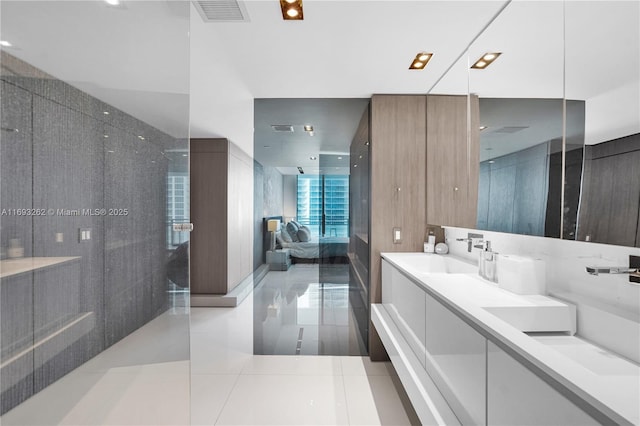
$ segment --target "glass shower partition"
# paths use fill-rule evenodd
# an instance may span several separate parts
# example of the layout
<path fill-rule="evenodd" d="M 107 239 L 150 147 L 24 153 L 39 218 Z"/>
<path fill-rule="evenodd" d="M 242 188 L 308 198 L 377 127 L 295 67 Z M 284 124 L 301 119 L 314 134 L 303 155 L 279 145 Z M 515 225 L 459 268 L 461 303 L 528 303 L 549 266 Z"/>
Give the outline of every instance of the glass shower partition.
<path fill-rule="evenodd" d="M 77 1 L 5 1 L 1 2 L 1 104 L 0 175 L 1 370 L 0 375 L 2 424 L 189 424 L 189 304 L 188 234 L 180 224 L 189 221 L 188 191 L 189 89 L 189 2 L 144 1 L 128 2 Z"/>

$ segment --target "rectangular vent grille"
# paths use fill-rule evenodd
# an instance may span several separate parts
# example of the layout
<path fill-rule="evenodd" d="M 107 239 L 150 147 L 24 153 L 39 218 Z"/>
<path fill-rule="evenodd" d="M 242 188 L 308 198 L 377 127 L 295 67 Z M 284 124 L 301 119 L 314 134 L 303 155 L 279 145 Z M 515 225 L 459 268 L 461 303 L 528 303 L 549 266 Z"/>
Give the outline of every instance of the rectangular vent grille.
<path fill-rule="evenodd" d="M 244 5 L 236 0 L 196 0 L 192 2 L 200 14 L 204 22 L 248 22 L 249 18 Z"/>
<path fill-rule="evenodd" d="M 528 128 L 528 126 L 506 126 L 501 128 L 494 130 L 493 134 L 494 133 L 512 134 L 523 130 Z"/>
<path fill-rule="evenodd" d="M 293 132 L 294 130 L 292 125 L 271 125 L 273 131 L 278 132 Z"/>

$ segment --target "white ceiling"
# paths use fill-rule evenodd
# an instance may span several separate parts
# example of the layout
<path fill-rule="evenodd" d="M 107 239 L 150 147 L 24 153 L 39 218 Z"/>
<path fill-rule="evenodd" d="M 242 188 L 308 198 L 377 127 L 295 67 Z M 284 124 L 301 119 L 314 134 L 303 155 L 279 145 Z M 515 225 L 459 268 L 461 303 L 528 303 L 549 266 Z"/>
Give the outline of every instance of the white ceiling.
<path fill-rule="evenodd" d="M 124 8 L 109 7 L 102 1 L 2 1 L 2 37 L 15 45 L 6 51 L 176 136 L 186 136 L 187 100 L 190 104 L 191 137 L 224 136 L 237 139 L 248 152 L 252 152 L 254 99 L 368 98 L 375 93 L 427 93 L 432 86 L 435 93 L 467 92 L 468 60 L 464 50 L 507 2 L 503 1 L 429 1 L 305 0 L 305 21 L 283 22 L 277 0 L 245 1 L 250 23 L 205 23 L 188 2 L 123 1 Z M 513 1 L 469 50 L 471 57 L 492 49 L 505 52 L 489 69 L 471 78 L 471 89 L 485 97 L 556 97 L 562 61 L 560 32 L 564 31 L 571 51 L 567 53 L 567 96 L 584 100 L 627 82 L 637 82 L 639 73 L 638 1 L 566 2 L 567 24 L 562 30 L 562 1 Z M 425 71 L 408 71 L 410 60 L 422 49 L 435 54 Z M 331 118 L 319 115 L 308 120 L 332 122 L 336 128 L 349 128 L 351 114 Z M 604 53 L 607 62 L 594 61 L 595 52 Z M 256 132 L 256 141 L 264 137 Z"/>
<path fill-rule="evenodd" d="M 358 125 L 370 99 L 349 98 L 333 99 L 256 99 L 254 110 L 254 137 L 255 141 L 254 156 L 260 163 L 274 167 L 290 167 L 280 171 L 286 174 L 298 174 L 296 166 L 302 166 L 306 172 L 324 172 L 336 174 L 336 167 L 344 169 L 340 173 L 349 173 L 349 147 Z M 293 133 L 275 132 L 271 126 L 276 124 L 293 125 Z M 312 125 L 314 129 L 313 137 L 303 130 L 304 125 Z"/>

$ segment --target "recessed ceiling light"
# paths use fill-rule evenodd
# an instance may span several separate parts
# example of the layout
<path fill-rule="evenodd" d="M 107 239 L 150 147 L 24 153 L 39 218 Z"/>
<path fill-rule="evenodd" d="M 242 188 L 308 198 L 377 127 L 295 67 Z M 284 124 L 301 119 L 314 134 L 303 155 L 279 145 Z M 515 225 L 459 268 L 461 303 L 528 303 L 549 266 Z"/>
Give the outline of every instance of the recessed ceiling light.
<path fill-rule="evenodd" d="M 359 158 L 362 159 L 362 157 L 364 156 L 360 155 Z"/>
<path fill-rule="evenodd" d="M 342 156 L 338 156 L 337 159 L 340 160 L 343 158 Z"/>
<path fill-rule="evenodd" d="M 479 129 L 480 131 L 484 130 L 489 126 L 480 126 Z"/>
<path fill-rule="evenodd" d="M 0 41 L 0 46 L 5 47 L 10 47 L 13 45 L 10 42 L 3 40 Z"/>
<path fill-rule="evenodd" d="M 105 0 L 106 3 L 113 6 L 118 6 L 120 4 L 120 0 Z"/>
<path fill-rule="evenodd" d="M 110 113 L 107 111 L 103 111 L 104 116 L 105 115 L 109 115 Z"/>
<path fill-rule="evenodd" d="M 304 130 L 308 132 L 310 132 L 314 130 L 312 125 L 304 125 Z"/>
<path fill-rule="evenodd" d="M 409 68 L 410 69 L 424 69 L 429 61 L 433 55 L 432 53 L 424 52 L 419 52 L 414 59 L 411 64 Z"/>
<path fill-rule="evenodd" d="M 492 164 L 496 163 L 495 162 L 494 160 L 491 160 L 487 163 Z"/>
<path fill-rule="evenodd" d="M 317 160 L 317 157 L 315 156 L 310 156 L 310 160 Z"/>
<path fill-rule="evenodd" d="M 302 0 L 280 0 L 282 14 L 283 20 L 304 20 L 303 13 Z"/>
<path fill-rule="evenodd" d="M 113 150 L 109 150 L 106 152 L 110 153 L 114 153 L 114 151 Z"/>
<path fill-rule="evenodd" d="M 108 138 L 110 136 L 108 134 L 104 134 L 103 136 L 104 138 Z"/>
<path fill-rule="evenodd" d="M 489 52 L 487 53 L 486 53 L 471 66 L 472 69 L 484 69 L 488 66 L 494 61 L 501 55 L 501 52 Z"/>
<path fill-rule="evenodd" d="M 183 157 L 188 157 L 188 154 L 182 154 Z"/>
<path fill-rule="evenodd" d="M 368 142 L 365 142 L 365 145 L 368 146 L 370 145 L 370 142 L 366 141 Z"/>
<path fill-rule="evenodd" d="M 145 139 L 142 135 L 138 135 L 138 138 L 141 140 L 145 140 Z"/>
<path fill-rule="evenodd" d="M 357 164 L 354 164 L 353 167 L 356 168 L 357 166 Z"/>

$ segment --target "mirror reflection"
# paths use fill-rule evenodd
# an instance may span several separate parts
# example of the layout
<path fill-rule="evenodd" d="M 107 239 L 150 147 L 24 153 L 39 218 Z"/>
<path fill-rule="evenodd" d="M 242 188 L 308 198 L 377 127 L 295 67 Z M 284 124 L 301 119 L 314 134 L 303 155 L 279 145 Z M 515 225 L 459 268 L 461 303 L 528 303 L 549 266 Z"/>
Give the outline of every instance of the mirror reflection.
<path fill-rule="evenodd" d="M 640 230 L 638 226 L 640 202 L 640 2 L 617 1 L 613 2 L 565 2 L 565 44 L 566 54 L 565 69 L 566 75 L 565 86 L 566 98 L 582 100 L 585 106 L 584 149 L 584 163 L 582 176 L 579 214 L 577 218 L 577 240 L 628 246 L 640 246 Z"/>
<path fill-rule="evenodd" d="M 481 62 L 469 69 L 469 91 L 479 97 L 479 129 L 472 129 L 480 134 L 480 170 L 478 194 L 477 229 L 532 235 L 559 237 L 561 232 L 562 200 L 562 181 L 563 115 L 563 12 L 561 3 L 545 3 L 516 2 L 509 5 L 470 47 L 468 59 L 469 65 L 488 56 L 503 53 L 486 66 Z M 580 123 L 577 119 L 572 133 L 582 134 Z M 535 61 L 535 52 L 543 52 L 544 61 Z M 571 103 L 571 108 L 579 113 L 582 103 Z M 504 37 L 507 32 L 515 36 Z"/>
<path fill-rule="evenodd" d="M 472 44 L 466 53 L 431 90 L 430 94 L 468 94 L 479 96 L 480 127 L 471 126 L 470 131 L 480 135 L 480 169 L 477 218 L 477 229 L 632 246 L 640 246 L 639 210 L 640 202 L 640 58 L 640 14 L 638 2 L 511 2 Z M 488 53 L 501 53 L 493 63 L 480 68 L 469 67 Z"/>

